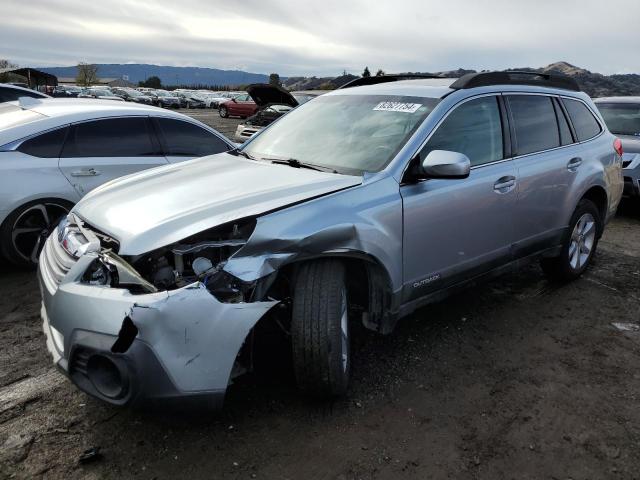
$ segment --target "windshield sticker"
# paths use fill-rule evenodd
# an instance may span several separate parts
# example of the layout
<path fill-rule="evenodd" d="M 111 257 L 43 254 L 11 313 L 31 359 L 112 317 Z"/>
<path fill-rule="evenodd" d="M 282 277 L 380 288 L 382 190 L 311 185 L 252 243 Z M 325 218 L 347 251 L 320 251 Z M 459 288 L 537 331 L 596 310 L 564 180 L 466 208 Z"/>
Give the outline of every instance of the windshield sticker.
<path fill-rule="evenodd" d="M 423 105 L 416 103 L 410 103 L 396 102 L 384 101 L 386 102 L 381 102 L 372 110 L 377 111 L 402 112 L 405 113 L 414 113 Z"/>

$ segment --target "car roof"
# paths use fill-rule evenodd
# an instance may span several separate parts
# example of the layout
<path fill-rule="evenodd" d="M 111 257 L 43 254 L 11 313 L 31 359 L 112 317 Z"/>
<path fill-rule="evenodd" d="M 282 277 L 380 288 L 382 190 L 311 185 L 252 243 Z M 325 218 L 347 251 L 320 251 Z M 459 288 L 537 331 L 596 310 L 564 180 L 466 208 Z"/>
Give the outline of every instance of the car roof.
<path fill-rule="evenodd" d="M 616 96 L 612 97 L 602 97 L 594 99 L 595 104 L 596 103 L 640 103 L 640 96 Z"/>
<path fill-rule="evenodd" d="M 459 99 L 475 95 L 488 93 L 507 92 L 539 93 L 568 96 L 585 99 L 589 98 L 584 92 L 549 86 L 524 84 L 501 84 L 485 85 L 459 89 L 450 87 L 459 79 L 455 78 L 424 78 L 422 79 L 408 79 L 355 87 L 334 90 L 326 95 L 391 95 L 433 98 L 442 98 L 453 93 L 452 97 Z"/>
<path fill-rule="evenodd" d="M 440 98 L 454 90 L 448 87 L 458 79 L 454 78 L 430 78 L 428 79 L 421 79 L 401 80 L 371 85 L 361 86 L 331 91 L 328 95 L 393 95 Z"/>
<path fill-rule="evenodd" d="M 5 129 L 0 129 L 0 145 L 31 135 L 67 124 L 102 118 L 124 116 L 152 116 L 178 119 L 196 124 L 210 131 L 214 131 L 219 134 L 216 130 L 193 118 L 173 111 L 153 106 L 127 102 L 118 102 L 111 100 L 81 99 L 45 98 L 41 99 L 30 98 L 5 103 L 39 114 L 33 121 L 16 126 L 11 126 Z"/>

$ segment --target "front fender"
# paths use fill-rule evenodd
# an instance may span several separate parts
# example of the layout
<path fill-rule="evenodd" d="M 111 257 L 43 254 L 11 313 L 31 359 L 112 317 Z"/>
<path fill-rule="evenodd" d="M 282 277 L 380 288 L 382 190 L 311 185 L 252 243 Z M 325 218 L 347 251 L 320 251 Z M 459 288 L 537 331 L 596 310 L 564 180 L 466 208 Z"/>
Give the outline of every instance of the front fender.
<path fill-rule="evenodd" d="M 399 185 L 392 177 L 384 175 L 358 186 L 286 208 L 259 218 L 255 230 L 246 245 L 232 256 L 224 267 L 225 271 L 246 282 L 254 281 L 269 275 L 286 264 L 327 254 L 364 255 L 373 259 L 383 267 L 387 274 L 394 292 L 400 290 L 402 283 L 402 202 L 399 192 Z"/>

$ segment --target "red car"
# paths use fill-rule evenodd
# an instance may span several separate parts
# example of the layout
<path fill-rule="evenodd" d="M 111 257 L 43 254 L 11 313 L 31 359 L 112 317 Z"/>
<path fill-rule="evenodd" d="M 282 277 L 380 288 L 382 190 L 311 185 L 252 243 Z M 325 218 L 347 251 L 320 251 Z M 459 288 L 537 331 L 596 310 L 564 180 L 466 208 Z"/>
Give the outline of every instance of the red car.
<path fill-rule="evenodd" d="M 231 116 L 238 116 L 242 118 L 245 118 L 254 114 L 257 112 L 258 108 L 256 104 L 248 94 L 241 94 L 219 105 L 218 111 L 220 116 L 224 118 Z"/>

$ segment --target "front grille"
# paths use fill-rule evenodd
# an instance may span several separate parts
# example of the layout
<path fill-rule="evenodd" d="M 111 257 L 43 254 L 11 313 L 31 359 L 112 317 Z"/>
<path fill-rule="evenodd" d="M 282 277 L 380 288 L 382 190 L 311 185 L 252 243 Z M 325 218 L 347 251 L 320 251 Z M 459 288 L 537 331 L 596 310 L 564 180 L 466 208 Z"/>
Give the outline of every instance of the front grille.
<path fill-rule="evenodd" d="M 43 250 L 40 256 L 40 268 L 43 280 L 46 285 L 48 290 L 53 293 L 64 277 L 77 260 L 74 257 L 64 250 L 58 240 L 58 229 L 56 228 L 48 238 L 45 243 Z"/>

